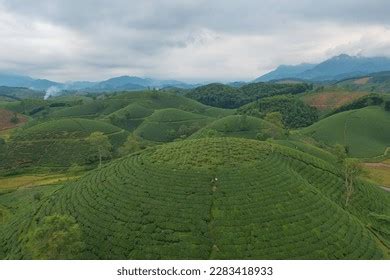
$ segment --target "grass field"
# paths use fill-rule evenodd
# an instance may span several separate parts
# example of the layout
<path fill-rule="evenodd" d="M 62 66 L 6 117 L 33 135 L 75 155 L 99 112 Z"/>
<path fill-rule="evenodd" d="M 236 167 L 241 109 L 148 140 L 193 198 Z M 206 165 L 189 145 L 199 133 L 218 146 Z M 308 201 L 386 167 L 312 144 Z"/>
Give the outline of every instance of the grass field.
<path fill-rule="evenodd" d="M 4 177 L 0 178 L 0 191 L 5 189 L 8 190 L 18 188 L 28 188 L 38 186 L 50 185 L 62 183 L 65 181 L 74 179 L 80 177 L 73 174 L 66 174 L 60 173 L 58 174 L 40 174 L 28 175 L 12 176 Z"/>
<path fill-rule="evenodd" d="M 386 187 L 390 189 L 390 162 L 382 162 L 378 163 L 365 163 L 364 166 L 365 170 L 368 172 L 367 177 L 374 182 L 375 182 L 380 185 Z"/>

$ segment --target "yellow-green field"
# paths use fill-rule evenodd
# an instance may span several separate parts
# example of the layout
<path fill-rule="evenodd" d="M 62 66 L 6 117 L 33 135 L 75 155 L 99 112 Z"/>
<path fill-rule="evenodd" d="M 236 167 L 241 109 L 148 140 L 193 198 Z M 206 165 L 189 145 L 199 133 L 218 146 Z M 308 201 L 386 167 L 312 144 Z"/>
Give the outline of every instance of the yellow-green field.
<path fill-rule="evenodd" d="M 365 163 L 364 166 L 365 169 L 368 173 L 367 177 L 372 181 L 382 186 L 389 187 L 390 189 L 390 160 L 386 160 L 386 161 L 379 163 Z"/>
<path fill-rule="evenodd" d="M 55 184 L 59 184 L 72 179 L 78 178 L 80 176 L 61 174 L 48 174 L 30 175 L 26 175 L 12 176 L 0 178 L 0 190 L 4 189 L 25 188 L 39 186 Z"/>

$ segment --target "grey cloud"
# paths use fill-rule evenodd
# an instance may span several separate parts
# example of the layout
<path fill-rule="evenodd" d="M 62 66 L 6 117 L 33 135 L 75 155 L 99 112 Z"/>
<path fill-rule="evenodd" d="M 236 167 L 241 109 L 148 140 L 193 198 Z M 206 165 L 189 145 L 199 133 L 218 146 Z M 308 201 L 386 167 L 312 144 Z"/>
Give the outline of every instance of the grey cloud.
<path fill-rule="evenodd" d="M 0 0 L 0 10 L 15 17 L 15 24 L 26 25 L 30 23 L 46 23 L 64 30 L 63 38 L 50 38 L 50 29 L 46 38 L 42 39 L 37 47 L 37 39 L 19 40 L 19 45 L 0 46 L 0 51 L 16 55 L 9 61 L 5 60 L 8 55 L 0 56 L 0 69 L 10 68 L 35 74 L 76 79 L 78 75 L 97 77 L 119 73 L 126 71 L 148 75 L 163 76 L 170 73 L 172 79 L 178 76 L 184 78 L 205 78 L 211 75 L 216 78 L 224 77 L 241 78 L 250 74 L 256 76 L 256 71 L 266 71 L 280 63 L 298 63 L 302 61 L 317 61 L 337 52 L 343 52 L 373 54 L 387 54 L 388 42 L 379 36 L 365 36 L 365 32 L 375 32 L 368 28 L 379 26 L 385 30 L 390 25 L 390 18 L 387 14 L 390 9 L 390 1 L 386 0 L 338 0 L 318 1 L 302 0 L 298 1 L 286 0 L 243 0 L 239 1 L 217 0 L 212 1 L 200 0 L 151 0 L 139 1 L 117 0 Z M 55 47 L 66 43 L 73 47 L 69 51 L 46 45 L 46 41 L 55 42 Z M 19 55 L 25 47 L 31 52 L 31 58 L 26 55 Z M 41 30 L 31 30 L 39 37 Z"/>

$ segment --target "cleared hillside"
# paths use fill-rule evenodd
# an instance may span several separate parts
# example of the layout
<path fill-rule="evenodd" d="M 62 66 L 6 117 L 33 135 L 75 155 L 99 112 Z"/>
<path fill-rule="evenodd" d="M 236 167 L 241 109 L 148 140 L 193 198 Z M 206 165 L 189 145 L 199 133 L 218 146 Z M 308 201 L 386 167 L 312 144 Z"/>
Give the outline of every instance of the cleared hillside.
<path fill-rule="evenodd" d="M 195 140 L 188 140 L 158 146 L 116 161 L 44 196 L 33 212 L 29 208 L 19 211 L 0 227 L 0 258 L 27 259 L 31 257 L 25 245 L 29 231 L 39 225 L 43 217 L 56 213 L 73 216 L 81 228 L 86 246 L 82 257 L 89 259 L 381 259 L 389 257 L 389 225 L 383 221 L 390 215 L 390 193 L 358 181 L 349 207 L 344 208 L 344 181 L 337 167 L 318 158 L 278 145 L 260 141 L 231 138 L 207 138 Z M 1 199 L 11 201 L 13 193 Z"/>
<path fill-rule="evenodd" d="M 361 92 L 356 92 L 350 91 L 329 89 L 329 90 L 325 89 L 325 90 L 318 92 L 303 95 L 301 98 L 306 104 L 317 109 L 322 115 L 330 112 L 341 106 L 351 102 L 363 96 L 367 95 L 367 93 Z"/>
<path fill-rule="evenodd" d="M 14 128 L 23 124 L 27 122 L 28 120 L 28 118 L 26 116 L 12 112 L 8 110 L 2 109 L 0 107 L 0 131 L 3 130 Z"/>

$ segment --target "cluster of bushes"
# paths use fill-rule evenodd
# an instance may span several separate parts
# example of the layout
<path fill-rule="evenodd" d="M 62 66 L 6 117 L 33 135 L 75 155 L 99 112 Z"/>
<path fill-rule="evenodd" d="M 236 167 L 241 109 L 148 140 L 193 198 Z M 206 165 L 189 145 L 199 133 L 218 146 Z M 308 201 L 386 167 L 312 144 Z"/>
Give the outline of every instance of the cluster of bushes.
<path fill-rule="evenodd" d="M 385 104 L 384 108 L 385 108 L 386 111 L 390 111 L 390 101 L 386 101 Z"/>
<path fill-rule="evenodd" d="M 283 123 L 285 127 L 290 128 L 296 128 L 308 126 L 312 124 L 318 120 L 318 113 L 316 109 L 307 105 L 302 101 L 292 96 L 277 96 L 264 98 L 251 103 L 239 108 L 238 113 L 245 114 L 263 118 L 270 112 L 279 112 L 282 116 Z"/>
<path fill-rule="evenodd" d="M 216 83 L 202 86 L 192 90 L 185 95 L 188 97 L 194 99 L 204 104 L 216 107 L 227 108 L 236 108 L 264 97 L 288 94 L 296 94 L 311 90 L 313 86 L 310 84 L 303 83 L 295 84 L 284 84 L 262 83 L 256 83 L 248 84 L 238 88 Z"/>

